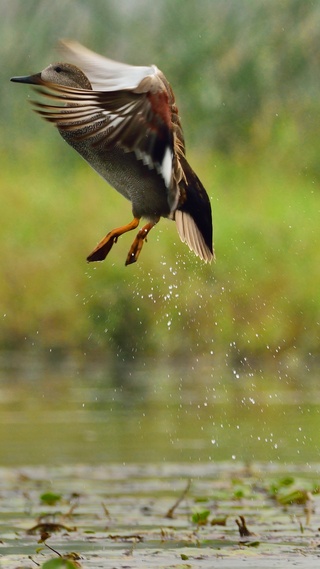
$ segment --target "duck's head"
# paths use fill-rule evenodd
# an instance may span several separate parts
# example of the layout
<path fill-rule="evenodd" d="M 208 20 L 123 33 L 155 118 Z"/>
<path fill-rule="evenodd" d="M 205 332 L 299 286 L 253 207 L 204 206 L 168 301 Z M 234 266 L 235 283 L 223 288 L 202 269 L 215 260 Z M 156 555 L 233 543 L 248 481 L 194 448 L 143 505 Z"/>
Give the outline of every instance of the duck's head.
<path fill-rule="evenodd" d="M 88 89 L 92 89 L 90 82 L 86 75 L 77 67 L 71 64 L 58 62 L 60 63 L 51 64 L 39 73 L 33 75 L 12 77 L 10 81 L 17 82 L 38 85 L 45 85 L 49 83 L 75 88 Z"/>

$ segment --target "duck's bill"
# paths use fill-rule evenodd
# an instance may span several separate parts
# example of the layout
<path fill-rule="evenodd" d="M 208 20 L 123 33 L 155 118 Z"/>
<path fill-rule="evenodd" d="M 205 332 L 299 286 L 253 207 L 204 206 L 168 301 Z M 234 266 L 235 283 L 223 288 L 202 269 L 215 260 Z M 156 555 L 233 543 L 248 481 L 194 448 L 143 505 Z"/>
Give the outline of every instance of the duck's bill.
<path fill-rule="evenodd" d="M 27 76 L 19 76 L 13 77 L 10 79 L 12 82 L 16 82 L 30 84 L 42 85 L 43 81 L 41 77 L 41 73 L 38 73 L 33 75 Z"/>

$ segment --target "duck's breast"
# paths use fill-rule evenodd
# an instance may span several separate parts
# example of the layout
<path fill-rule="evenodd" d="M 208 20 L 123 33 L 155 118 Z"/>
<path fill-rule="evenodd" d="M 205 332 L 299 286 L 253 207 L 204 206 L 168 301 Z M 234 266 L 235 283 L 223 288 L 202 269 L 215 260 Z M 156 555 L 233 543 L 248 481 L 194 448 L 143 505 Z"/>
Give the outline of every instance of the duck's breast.
<path fill-rule="evenodd" d="M 101 176 L 115 189 L 126 198 L 132 202 L 132 207 L 133 215 L 137 217 L 144 217 L 150 219 L 169 216 L 170 212 L 170 208 L 168 202 L 168 193 L 163 179 L 161 175 L 157 173 L 155 169 L 151 169 L 140 160 L 138 160 L 134 152 L 125 152 L 118 146 L 114 146 L 110 149 L 98 144 L 94 145 L 96 141 L 94 137 L 87 139 L 81 139 L 79 131 L 75 134 L 71 131 L 59 130 L 61 135 L 89 164 L 97 173 Z"/>

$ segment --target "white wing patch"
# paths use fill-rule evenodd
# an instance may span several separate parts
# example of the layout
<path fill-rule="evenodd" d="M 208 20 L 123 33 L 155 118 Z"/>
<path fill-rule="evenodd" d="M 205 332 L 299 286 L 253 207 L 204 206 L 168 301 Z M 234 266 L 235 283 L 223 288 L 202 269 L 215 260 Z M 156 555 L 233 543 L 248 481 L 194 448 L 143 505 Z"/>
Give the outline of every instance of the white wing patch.
<path fill-rule="evenodd" d="M 160 174 L 161 174 L 163 178 L 167 188 L 169 188 L 171 184 L 172 177 L 173 155 L 171 148 L 167 147 L 160 167 Z"/>
<path fill-rule="evenodd" d="M 175 219 L 177 228 L 181 241 L 187 244 L 191 250 L 205 262 L 211 262 L 214 256 L 206 244 L 203 237 L 194 221 L 190 215 L 185 212 L 176 209 L 175 215 Z"/>
<path fill-rule="evenodd" d="M 60 42 L 60 51 L 67 61 L 79 67 L 89 79 L 94 91 L 97 90 L 115 91 L 123 89 L 135 89 L 144 78 L 150 76 L 157 75 L 158 71 L 157 67 L 153 65 L 149 66 L 134 66 L 114 61 L 92 51 L 75 41 L 64 40 Z"/>

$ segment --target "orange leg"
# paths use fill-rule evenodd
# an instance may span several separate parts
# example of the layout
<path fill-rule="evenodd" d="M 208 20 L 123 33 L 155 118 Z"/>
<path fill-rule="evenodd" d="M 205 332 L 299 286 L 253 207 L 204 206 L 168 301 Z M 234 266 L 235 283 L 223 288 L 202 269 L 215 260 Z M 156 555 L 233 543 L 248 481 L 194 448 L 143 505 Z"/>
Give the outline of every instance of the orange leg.
<path fill-rule="evenodd" d="M 104 260 L 110 251 L 114 243 L 116 243 L 119 236 L 129 231 L 134 229 L 138 226 L 140 219 L 135 217 L 130 223 L 124 226 L 115 229 L 110 232 L 103 238 L 92 252 L 87 258 L 88 262 L 96 261 L 100 261 Z M 141 250 L 142 244 L 140 248 Z"/>
<path fill-rule="evenodd" d="M 125 264 L 126 266 L 133 263 L 137 261 L 138 258 L 143 245 L 143 243 L 147 236 L 150 231 L 158 221 L 158 218 L 156 221 L 148 223 L 140 229 L 131 247 L 126 260 Z"/>

